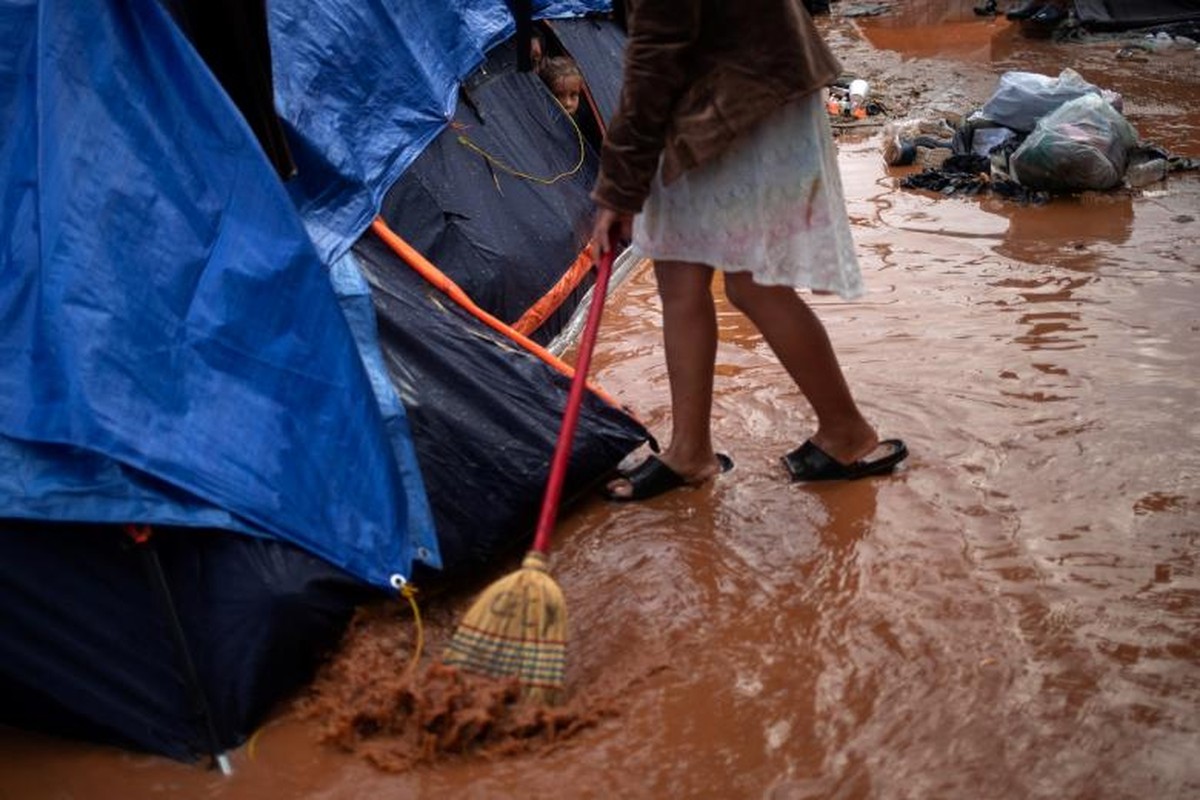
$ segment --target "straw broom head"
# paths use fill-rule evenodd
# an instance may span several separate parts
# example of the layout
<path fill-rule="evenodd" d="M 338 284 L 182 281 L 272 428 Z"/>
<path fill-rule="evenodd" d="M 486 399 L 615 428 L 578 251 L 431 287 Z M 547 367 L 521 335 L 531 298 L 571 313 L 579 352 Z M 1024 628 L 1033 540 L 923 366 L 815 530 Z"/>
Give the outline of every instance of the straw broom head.
<path fill-rule="evenodd" d="M 485 589 L 469 610 L 449 643 L 443 661 L 467 672 L 499 678 L 515 677 L 521 682 L 526 698 L 553 704 L 563 699 L 567 614 L 562 592 L 547 570 L 546 555 L 532 550 L 525 557 L 520 569 L 498 580 Z"/>

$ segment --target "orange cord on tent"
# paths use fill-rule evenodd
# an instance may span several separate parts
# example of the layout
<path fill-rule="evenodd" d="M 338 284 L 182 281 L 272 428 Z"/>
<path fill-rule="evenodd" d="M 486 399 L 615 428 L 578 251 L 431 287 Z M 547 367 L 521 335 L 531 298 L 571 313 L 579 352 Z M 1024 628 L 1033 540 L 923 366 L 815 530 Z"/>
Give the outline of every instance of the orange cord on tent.
<path fill-rule="evenodd" d="M 594 267 L 595 263 L 591 255 L 590 241 L 589 243 L 555 285 L 532 306 L 512 325 L 513 329 L 522 334 L 528 335 L 539 328 L 565 301 Z"/>
<path fill-rule="evenodd" d="M 463 290 L 418 251 L 392 230 L 381 217 L 376 217 L 371 226 L 372 230 L 389 248 L 427 281 L 440 290 L 462 308 L 488 327 L 508 338 L 537 357 L 549 366 L 569 378 L 574 375 L 574 369 L 540 345 L 476 305 Z M 589 382 L 588 387 L 598 396 L 611 406 L 625 411 L 624 407 L 604 391 Z"/>

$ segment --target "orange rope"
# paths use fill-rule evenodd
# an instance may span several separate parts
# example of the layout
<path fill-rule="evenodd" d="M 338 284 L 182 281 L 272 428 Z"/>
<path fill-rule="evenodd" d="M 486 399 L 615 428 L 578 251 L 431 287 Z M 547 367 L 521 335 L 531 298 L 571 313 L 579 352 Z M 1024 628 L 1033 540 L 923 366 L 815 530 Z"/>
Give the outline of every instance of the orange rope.
<path fill-rule="evenodd" d="M 537 330 L 565 301 L 594 267 L 594 261 L 590 255 L 590 244 L 583 250 L 571 266 L 551 289 L 522 315 L 512 326 L 517 332 L 528 335 Z"/>
<path fill-rule="evenodd" d="M 391 229 L 383 219 L 377 216 L 372 223 L 372 231 L 403 260 L 427 281 L 482 323 L 510 339 L 568 378 L 573 377 L 574 369 L 540 345 L 476 305 L 462 289 L 425 257 Z M 590 382 L 587 387 L 608 404 L 623 411 L 624 407 L 604 391 Z"/>

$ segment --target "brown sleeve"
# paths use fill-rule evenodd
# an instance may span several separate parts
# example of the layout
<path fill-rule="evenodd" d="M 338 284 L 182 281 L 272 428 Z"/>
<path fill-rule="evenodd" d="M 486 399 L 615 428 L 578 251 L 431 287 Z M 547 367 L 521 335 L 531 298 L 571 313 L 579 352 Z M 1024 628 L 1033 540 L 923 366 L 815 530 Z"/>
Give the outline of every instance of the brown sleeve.
<path fill-rule="evenodd" d="M 687 85 L 690 55 L 700 35 L 700 2 L 696 0 L 640 0 L 630 4 L 628 24 L 629 32 L 624 61 L 624 75 L 619 105 L 606 134 L 601 153 L 600 173 L 592 193 L 593 199 L 601 205 L 620 212 L 638 213 L 644 203 L 662 151 L 673 107 Z"/>

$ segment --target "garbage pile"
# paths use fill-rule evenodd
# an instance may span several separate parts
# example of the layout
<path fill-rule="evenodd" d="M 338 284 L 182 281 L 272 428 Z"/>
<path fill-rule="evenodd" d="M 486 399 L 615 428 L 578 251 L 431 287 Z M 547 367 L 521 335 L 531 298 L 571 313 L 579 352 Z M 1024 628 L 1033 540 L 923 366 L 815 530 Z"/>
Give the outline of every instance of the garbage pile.
<path fill-rule="evenodd" d="M 885 161 L 893 167 L 921 163 L 926 169 L 902 179 L 900 186 L 948 193 L 989 191 L 1026 202 L 1041 202 L 1056 194 L 1127 187 L 1139 188 L 1164 179 L 1169 172 L 1200 168 L 1200 162 L 1175 156 L 1141 139 L 1132 124 L 1122 115 L 1123 99 L 1119 94 L 1090 84 L 1069 67 L 1055 77 L 1013 70 L 1001 76 L 997 89 L 982 107 L 954 127 L 943 121 L 921 120 L 889 123 L 884 127 L 882 148 Z"/>
<path fill-rule="evenodd" d="M 848 79 L 842 78 L 827 87 L 827 98 L 826 105 L 831 121 L 835 125 L 867 120 L 869 116 L 885 115 L 889 113 L 887 107 L 877 99 L 869 97 L 869 84 L 861 78 Z"/>

